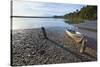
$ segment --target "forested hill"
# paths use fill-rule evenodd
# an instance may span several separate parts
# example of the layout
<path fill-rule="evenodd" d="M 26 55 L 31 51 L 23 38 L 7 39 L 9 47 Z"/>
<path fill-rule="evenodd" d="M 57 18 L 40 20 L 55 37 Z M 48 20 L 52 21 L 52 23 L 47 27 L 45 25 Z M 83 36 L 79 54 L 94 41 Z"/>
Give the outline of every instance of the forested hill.
<path fill-rule="evenodd" d="M 71 20 L 75 20 L 76 22 L 76 19 L 78 23 L 78 20 L 96 20 L 97 18 L 97 6 L 83 6 L 85 7 L 81 8 L 80 12 L 79 10 L 76 10 L 75 12 L 64 15 L 64 18 L 71 19 Z"/>

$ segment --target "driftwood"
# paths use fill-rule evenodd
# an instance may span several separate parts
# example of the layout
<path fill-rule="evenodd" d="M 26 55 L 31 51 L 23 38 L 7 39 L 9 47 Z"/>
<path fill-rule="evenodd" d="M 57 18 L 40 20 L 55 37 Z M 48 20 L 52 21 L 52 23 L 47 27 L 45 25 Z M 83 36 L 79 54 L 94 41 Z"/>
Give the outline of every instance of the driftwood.
<path fill-rule="evenodd" d="M 48 39 L 45 28 L 43 27 L 41 27 L 43 34 L 44 38 L 47 39 Z"/>

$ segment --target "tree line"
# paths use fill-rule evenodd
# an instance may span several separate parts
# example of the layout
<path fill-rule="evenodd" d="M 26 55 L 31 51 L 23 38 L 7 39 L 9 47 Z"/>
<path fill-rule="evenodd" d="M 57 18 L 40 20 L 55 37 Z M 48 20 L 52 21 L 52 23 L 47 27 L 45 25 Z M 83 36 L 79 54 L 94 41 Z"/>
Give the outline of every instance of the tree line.
<path fill-rule="evenodd" d="M 89 5 L 85 6 L 79 10 L 77 10 L 71 13 L 67 14 L 64 15 L 64 16 L 65 19 L 76 20 L 74 21 L 78 20 L 76 21 L 80 20 L 78 21 L 83 20 L 97 20 L 97 6 L 87 6 Z"/>

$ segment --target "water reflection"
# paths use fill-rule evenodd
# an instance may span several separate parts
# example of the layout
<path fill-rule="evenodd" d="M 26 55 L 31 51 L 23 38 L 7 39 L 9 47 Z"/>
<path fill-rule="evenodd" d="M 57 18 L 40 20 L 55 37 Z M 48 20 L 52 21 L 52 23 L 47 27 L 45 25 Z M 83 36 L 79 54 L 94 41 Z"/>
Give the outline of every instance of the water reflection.
<path fill-rule="evenodd" d="M 11 28 L 16 29 L 27 29 L 34 28 L 47 27 L 70 27 L 70 25 L 69 24 L 64 22 L 64 19 L 48 18 L 13 18 L 13 27 Z"/>

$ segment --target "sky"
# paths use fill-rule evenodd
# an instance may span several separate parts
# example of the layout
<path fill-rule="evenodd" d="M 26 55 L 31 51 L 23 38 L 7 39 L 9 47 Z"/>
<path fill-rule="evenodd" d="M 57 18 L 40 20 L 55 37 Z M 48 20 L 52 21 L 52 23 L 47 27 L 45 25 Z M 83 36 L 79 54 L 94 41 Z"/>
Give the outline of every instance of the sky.
<path fill-rule="evenodd" d="M 41 2 L 35 2 L 31 1 L 33 2 L 29 1 L 13 1 L 13 16 L 50 16 L 59 15 L 57 16 L 62 15 L 64 15 L 69 13 L 72 12 L 76 11 L 77 9 L 80 10 L 83 6 L 87 6 L 85 5 L 73 4 L 59 3 L 55 3 Z"/>

